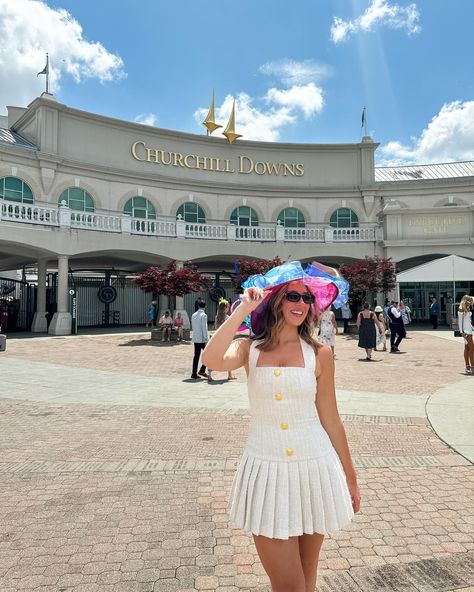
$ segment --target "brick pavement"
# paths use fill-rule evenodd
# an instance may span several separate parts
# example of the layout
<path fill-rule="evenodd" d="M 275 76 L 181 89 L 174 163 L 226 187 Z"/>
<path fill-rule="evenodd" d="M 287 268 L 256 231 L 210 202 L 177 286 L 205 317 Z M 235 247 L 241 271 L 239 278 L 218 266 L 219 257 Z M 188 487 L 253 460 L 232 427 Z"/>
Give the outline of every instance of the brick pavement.
<path fill-rule="evenodd" d="M 227 499 L 235 466 L 248 430 L 249 416 L 243 410 L 177 409 L 139 406 L 34 402 L 34 380 L 29 401 L 0 398 L 0 591 L 5 592 L 32 591 L 39 592 L 204 591 L 270 590 L 251 538 L 228 522 Z M 351 415 L 345 418 L 347 433 L 359 474 L 363 498 L 362 509 L 350 527 L 326 539 L 321 555 L 318 591 L 355 592 L 377 590 L 433 592 L 465 590 L 474 585 L 474 473 L 471 464 L 442 442 L 423 418 Z M 186 347 L 121 346 L 129 337 L 110 336 L 60 340 L 11 341 L 0 367 L 11 359 L 50 359 L 57 355 L 61 363 L 104 368 L 128 375 L 157 376 L 161 371 L 177 376 L 188 360 Z M 350 388 L 393 391 L 393 364 L 404 365 L 399 380 L 406 393 L 416 395 L 423 387 L 424 368 L 407 362 L 403 356 L 389 356 L 378 364 L 359 364 L 353 342 L 340 337 L 337 348 L 338 382 L 352 372 Z M 425 391 L 459 380 L 457 343 L 442 342 L 425 335 L 412 341 L 426 355 L 438 351 L 440 370 L 432 371 Z M 130 352 L 141 350 L 139 358 Z M 368 378 L 377 386 L 369 388 Z M 386 373 L 392 380 L 378 377 Z"/>

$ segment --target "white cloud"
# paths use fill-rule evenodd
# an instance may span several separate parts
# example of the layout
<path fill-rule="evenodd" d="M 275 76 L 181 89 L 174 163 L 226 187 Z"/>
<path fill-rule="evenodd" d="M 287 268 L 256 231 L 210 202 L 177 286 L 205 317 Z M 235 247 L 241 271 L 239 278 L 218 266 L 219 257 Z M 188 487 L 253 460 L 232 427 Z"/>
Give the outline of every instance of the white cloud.
<path fill-rule="evenodd" d="M 439 163 L 474 159 L 474 101 L 455 101 L 443 105 L 439 113 L 433 117 L 428 126 L 424 129 L 419 138 L 412 138 L 411 145 L 404 145 L 398 141 L 390 141 L 379 150 L 383 157 L 380 163 L 386 166 L 408 164 Z"/>
<path fill-rule="evenodd" d="M 295 85 L 304 84 L 327 77 L 331 73 L 331 69 L 327 65 L 321 64 L 313 60 L 308 60 L 298 61 L 287 59 L 282 59 L 264 63 L 258 70 L 263 74 L 273 76 L 280 80 L 284 84 L 290 86 Z"/>
<path fill-rule="evenodd" d="M 117 55 L 108 51 L 100 42 L 86 40 L 81 25 L 65 9 L 49 7 L 45 2 L 38 0 L 0 0 L 0 110 L 6 105 L 25 106 L 43 91 L 45 86 L 44 76 L 36 77 L 37 73 L 42 70 L 45 64 L 45 53 L 50 52 L 50 92 L 58 92 L 62 77 L 69 74 L 78 83 L 93 77 L 103 83 L 125 77 L 122 59 Z"/>
<path fill-rule="evenodd" d="M 309 60 L 300 62 L 285 59 L 266 63 L 258 69 L 261 73 L 278 77 L 282 84 L 281 88 L 271 87 L 262 98 L 254 98 L 243 92 L 239 93 L 236 98 L 236 132 L 242 135 L 246 140 L 276 141 L 280 140 L 280 131 L 283 126 L 297 123 L 300 116 L 307 119 L 315 115 L 321 111 L 324 105 L 323 90 L 311 80 L 328 74 L 328 69 Z M 231 111 L 234 97 L 227 95 L 221 105 L 216 108 L 216 121 L 225 127 Z M 196 121 L 200 123 L 205 119 L 208 109 L 200 107 L 194 114 Z M 218 129 L 216 135 L 224 130 Z"/>
<path fill-rule="evenodd" d="M 387 0 L 370 0 L 371 2 L 369 6 L 363 14 L 355 19 L 346 21 L 338 17 L 334 17 L 334 21 L 331 30 L 331 38 L 334 43 L 339 43 L 348 39 L 351 34 L 362 31 L 366 32 L 371 31 L 378 25 L 387 26 L 391 28 L 404 29 L 410 34 L 418 33 L 421 29 L 418 23 L 420 15 L 418 8 L 414 3 L 405 7 L 391 3 Z"/>
<path fill-rule="evenodd" d="M 137 123 L 138 123 L 151 126 L 155 126 L 158 120 L 157 116 L 155 114 L 151 113 L 142 113 L 144 114 L 140 114 L 133 120 Z"/>

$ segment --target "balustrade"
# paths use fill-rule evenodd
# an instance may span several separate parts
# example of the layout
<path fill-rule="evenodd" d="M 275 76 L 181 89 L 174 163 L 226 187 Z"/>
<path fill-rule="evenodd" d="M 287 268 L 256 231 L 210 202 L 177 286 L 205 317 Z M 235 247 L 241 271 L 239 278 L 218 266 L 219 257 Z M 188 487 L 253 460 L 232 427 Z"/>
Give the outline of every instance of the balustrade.
<path fill-rule="evenodd" d="M 36 205 L 22 204 L 5 201 L 1 203 L 1 214 L 0 219 L 36 224 L 51 225 L 57 226 L 59 224 L 58 217 L 58 209 L 56 208 L 45 207 Z"/>

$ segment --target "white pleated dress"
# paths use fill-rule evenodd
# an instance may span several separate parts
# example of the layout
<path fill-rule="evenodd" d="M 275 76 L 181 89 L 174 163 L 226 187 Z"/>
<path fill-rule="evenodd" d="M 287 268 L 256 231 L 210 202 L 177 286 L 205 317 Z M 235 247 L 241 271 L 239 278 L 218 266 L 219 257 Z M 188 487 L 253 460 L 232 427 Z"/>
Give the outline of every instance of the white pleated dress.
<path fill-rule="evenodd" d="M 235 475 L 230 496 L 230 518 L 237 527 L 254 534 L 279 539 L 315 533 L 326 534 L 333 533 L 350 523 L 354 514 L 344 472 L 338 456 L 317 415 L 315 400 L 317 384 L 315 374 L 316 357 L 312 347 L 300 338 L 305 367 L 257 367 L 259 351 L 256 347 L 260 342 L 252 342 L 249 353 L 248 391 L 251 415 L 250 433 L 238 468 Z"/>

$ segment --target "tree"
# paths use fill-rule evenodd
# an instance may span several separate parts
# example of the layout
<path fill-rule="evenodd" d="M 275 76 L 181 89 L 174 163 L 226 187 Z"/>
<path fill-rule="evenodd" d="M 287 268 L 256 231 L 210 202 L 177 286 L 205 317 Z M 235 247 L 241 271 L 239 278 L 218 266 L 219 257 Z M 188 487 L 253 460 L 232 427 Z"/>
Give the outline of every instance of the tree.
<path fill-rule="evenodd" d="M 237 277 L 233 278 L 234 285 L 237 289 L 241 287 L 241 284 L 245 282 L 251 275 L 264 274 L 272 268 L 280 265 L 284 262 L 277 256 L 271 260 L 261 259 L 251 259 L 241 258 L 237 259 L 236 264 Z"/>
<path fill-rule="evenodd" d="M 365 299 L 369 294 L 374 295 L 378 293 L 385 293 L 390 291 L 396 287 L 396 273 L 395 266 L 390 258 L 381 258 L 377 256 L 375 257 L 366 257 L 351 264 L 342 265 L 340 269 L 341 274 L 348 280 L 353 294 Z"/>
<path fill-rule="evenodd" d="M 189 262 L 185 263 L 183 267 L 178 269 L 176 261 L 172 260 L 164 269 L 156 266 L 151 266 L 143 272 L 135 274 L 135 282 L 143 291 L 154 295 L 181 296 L 191 292 L 198 292 L 207 285 L 207 278 L 198 272 L 197 267 L 193 265 Z"/>

